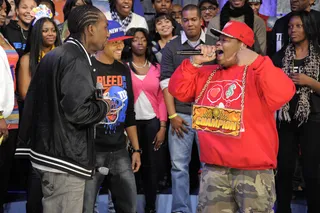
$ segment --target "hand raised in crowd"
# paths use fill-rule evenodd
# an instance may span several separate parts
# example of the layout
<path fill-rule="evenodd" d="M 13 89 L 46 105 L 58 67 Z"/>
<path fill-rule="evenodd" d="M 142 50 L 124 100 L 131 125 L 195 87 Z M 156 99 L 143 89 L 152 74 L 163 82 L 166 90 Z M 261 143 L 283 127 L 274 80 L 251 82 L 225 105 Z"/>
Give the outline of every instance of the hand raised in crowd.
<path fill-rule="evenodd" d="M 241 66 L 251 65 L 256 59 L 259 55 L 255 52 L 248 48 L 242 48 L 236 53 L 237 63 L 240 67 Z"/>
<path fill-rule="evenodd" d="M 141 165 L 141 157 L 139 152 L 134 152 L 132 155 L 132 169 L 134 173 L 139 171 L 139 169 Z"/>
<path fill-rule="evenodd" d="M 4 142 L 7 138 L 9 133 L 8 132 L 7 124 L 6 123 L 5 119 L 0 119 L 0 138 L 3 137 L 1 142 Z"/>
<path fill-rule="evenodd" d="M 197 50 L 201 50 L 202 55 L 196 55 L 192 56 L 192 59 L 194 63 L 201 65 L 201 64 L 215 60 L 216 56 L 216 47 L 212 45 L 198 45 L 200 46 L 196 47 Z"/>
<path fill-rule="evenodd" d="M 155 144 L 154 146 L 154 150 L 156 151 L 159 150 L 165 139 L 166 129 L 161 127 L 157 134 L 156 135 L 154 139 L 153 145 L 154 144 Z"/>
<path fill-rule="evenodd" d="M 187 126 L 189 125 L 184 119 L 179 116 L 177 116 L 175 117 L 170 120 L 171 126 L 171 132 L 173 136 L 176 133 L 179 138 L 183 138 L 184 137 L 183 134 L 185 133 L 187 134 L 188 132 L 185 126 Z"/>
<path fill-rule="evenodd" d="M 314 79 L 304 74 L 300 73 L 292 73 L 291 75 L 290 73 L 290 78 L 291 78 L 294 84 L 302 86 L 309 86 L 309 88 L 311 84 Z"/>

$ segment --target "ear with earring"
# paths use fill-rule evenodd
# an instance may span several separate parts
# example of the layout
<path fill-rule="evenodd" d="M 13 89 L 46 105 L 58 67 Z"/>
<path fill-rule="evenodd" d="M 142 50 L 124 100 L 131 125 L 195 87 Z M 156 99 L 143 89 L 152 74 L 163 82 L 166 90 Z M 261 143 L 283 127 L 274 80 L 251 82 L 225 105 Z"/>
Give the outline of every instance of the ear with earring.
<path fill-rule="evenodd" d="M 244 50 L 246 47 L 246 45 L 242 43 L 240 47 L 240 50 Z"/>

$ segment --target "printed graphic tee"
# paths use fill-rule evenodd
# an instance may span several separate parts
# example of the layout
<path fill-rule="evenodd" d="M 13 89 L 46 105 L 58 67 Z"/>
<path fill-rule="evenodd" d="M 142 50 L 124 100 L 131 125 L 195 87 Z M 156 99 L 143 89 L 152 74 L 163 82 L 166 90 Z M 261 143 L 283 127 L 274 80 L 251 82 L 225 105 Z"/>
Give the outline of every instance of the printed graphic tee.
<path fill-rule="evenodd" d="M 245 68 L 236 66 L 232 70 L 228 72 L 228 78 L 220 79 L 216 79 L 217 75 L 221 75 L 221 71 L 218 71 L 213 78 L 214 80 L 210 81 L 207 88 L 204 92 L 197 105 L 201 106 L 193 109 L 193 117 L 195 121 L 195 124 L 193 124 L 193 128 L 199 127 L 200 130 L 206 130 L 212 132 L 230 136 L 239 136 L 240 132 L 244 132 L 244 125 L 242 117 L 242 103 L 244 101 L 243 96 L 243 92 L 245 85 L 243 85 L 243 80 L 245 80 Z M 209 106 L 212 108 L 210 110 L 205 106 Z"/>
<path fill-rule="evenodd" d="M 130 72 L 126 65 L 125 65 L 115 60 L 113 64 L 105 64 L 93 58 L 92 63 L 95 68 L 94 77 L 95 82 L 102 90 L 103 98 L 111 100 L 111 110 L 106 116 L 104 120 L 99 123 L 95 128 L 96 134 L 95 143 L 97 152 L 107 152 L 116 151 L 126 147 L 126 137 L 124 133 L 125 128 L 135 125 L 135 121 L 134 102 L 131 78 Z"/>

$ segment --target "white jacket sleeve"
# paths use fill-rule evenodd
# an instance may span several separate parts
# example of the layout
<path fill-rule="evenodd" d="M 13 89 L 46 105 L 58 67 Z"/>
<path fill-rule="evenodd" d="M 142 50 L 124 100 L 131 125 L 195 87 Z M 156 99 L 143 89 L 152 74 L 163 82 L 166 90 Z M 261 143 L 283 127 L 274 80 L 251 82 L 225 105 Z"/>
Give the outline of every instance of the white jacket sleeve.
<path fill-rule="evenodd" d="M 132 19 L 129 25 L 127 26 L 126 31 L 127 31 L 131 28 L 144 28 L 148 31 L 149 31 L 148 26 L 148 25 L 145 18 L 135 13 L 132 14 Z"/>
<path fill-rule="evenodd" d="M 14 86 L 13 77 L 10 68 L 7 56 L 5 52 L 1 46 L 0 47 L 0 111 L 3 111 L 3 115 L 6 119 L 11 113 L 13 109 L 14 105 Z"/>
<path fill-rule="evenodd" d="M 148 25 L 145 18 L 143 16 L 141 20 L 142 28 L 143 28 L 147 29 L 149 32 Z"/>

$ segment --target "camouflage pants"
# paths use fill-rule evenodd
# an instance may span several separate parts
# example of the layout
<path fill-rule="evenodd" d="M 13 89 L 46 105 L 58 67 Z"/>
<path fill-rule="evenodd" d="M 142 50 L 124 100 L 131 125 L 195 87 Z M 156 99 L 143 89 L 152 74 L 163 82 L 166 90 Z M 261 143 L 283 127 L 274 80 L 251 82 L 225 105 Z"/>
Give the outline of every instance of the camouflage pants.
<path fill-rule="evenodd" d="M 273 213 L 273 206 L 276 198 L 275 191 L 275 183 L 273 170 L 242 170 L 210 165 L 205 165 L 201 177 L 198 208 L 197 209 L 197 213 Z"/>

